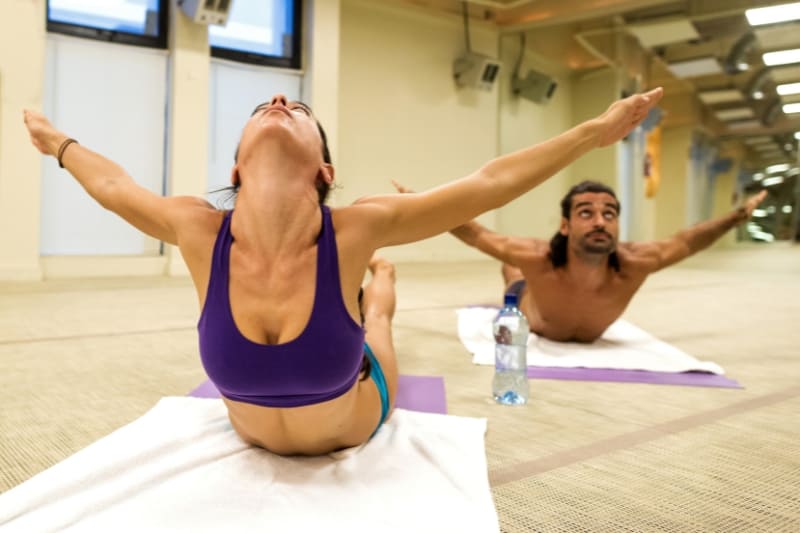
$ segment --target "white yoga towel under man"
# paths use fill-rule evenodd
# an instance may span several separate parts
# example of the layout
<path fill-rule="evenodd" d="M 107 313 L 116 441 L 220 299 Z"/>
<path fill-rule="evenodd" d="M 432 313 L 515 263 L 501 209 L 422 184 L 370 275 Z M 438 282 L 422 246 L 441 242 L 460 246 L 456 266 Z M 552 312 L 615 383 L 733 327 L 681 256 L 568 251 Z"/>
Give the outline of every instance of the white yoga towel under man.
<path fill-rule="evenodd" d="M 620 319 L 613 323 L 599 339 L 592 343 L 556 342 L 531 334 L 528 340 L 527 362 L 529 366 L 572 368 L 582 367 L 663 372 L 674 372 L 703 371 L 723 375 L 725 370 L 713 362 L 701 361 L 671 345 L 664 342 L 626 321 Z M 497 308 L 481 307 L 458 308 L 458 336 L 472 356 L 474 364 L 494 365 L 494 340 L 491 323 L 498 312 Z"/>
<path fill-rule="evenodd" d="M 383 532 L 500 531 L 490 491 L 484 447 L 486 420 L 397 410 L 388 423 L 367 444 L 318 458 L 282 457 L 244 444 L 231 429 L 222 400 L 168 396 L 145 415 L 0 496 L 0 532 L 176 532 Z"/>

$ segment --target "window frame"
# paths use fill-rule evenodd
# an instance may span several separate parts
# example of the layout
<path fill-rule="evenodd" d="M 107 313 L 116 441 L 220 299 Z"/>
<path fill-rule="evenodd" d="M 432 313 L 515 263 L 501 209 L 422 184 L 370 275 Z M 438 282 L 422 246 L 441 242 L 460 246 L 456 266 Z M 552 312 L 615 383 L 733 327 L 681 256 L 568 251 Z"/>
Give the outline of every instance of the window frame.
<path fill-rule="evenodd" d="M 168 12 L 170 5 L 169 0 L 158 0 L 158 30 L 157 35 L 139 35 L 127 32 L 111 30 L 78 24 L 50 20 L 50 0 L 46 0 L 45 13 L 47 31 L 71 36 L 107 42 L 161 49 L 166 49 L 168 45 Z"/>
<path fill-rule="evenodd" d="M 299 70 L 302 66 L 302 0 L 284 0 L 293 11 L 292 27 L 292 55 L 288 57 L 266 55 L 210 45 L 210 56 L 216 58 L 256 65 L 284 68 Z"/>

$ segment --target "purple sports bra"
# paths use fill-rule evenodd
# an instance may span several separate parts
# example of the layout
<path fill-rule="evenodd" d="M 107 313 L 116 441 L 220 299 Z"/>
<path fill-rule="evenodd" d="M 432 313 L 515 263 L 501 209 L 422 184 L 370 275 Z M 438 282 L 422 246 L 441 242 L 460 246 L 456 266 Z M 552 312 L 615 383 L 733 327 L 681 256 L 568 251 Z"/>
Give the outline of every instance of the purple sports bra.
<path fill-rule="evenodd" d="M 348 314 L 341 292 L 336 242 L 329 207 L 322 205 L 322 228 L 318 238 L 316 286 L 313 308 L 308 324 L 298 337 L 286 343 L 274 345 L 259 344 L 244 337 L 238 329 L 232 315 L 228 292 L 230 247 L 234 239 L 230 231 L 231 212 L 226 213 L 215 243 L 206 300 L 198 324 L 200 355 L 206 373 L 224 396 L 232 400 L 270 407 L 292 407 L 312 404 L 336 398 L 350 389 L 358 377 L 364 356 L 364 329 Z"/>

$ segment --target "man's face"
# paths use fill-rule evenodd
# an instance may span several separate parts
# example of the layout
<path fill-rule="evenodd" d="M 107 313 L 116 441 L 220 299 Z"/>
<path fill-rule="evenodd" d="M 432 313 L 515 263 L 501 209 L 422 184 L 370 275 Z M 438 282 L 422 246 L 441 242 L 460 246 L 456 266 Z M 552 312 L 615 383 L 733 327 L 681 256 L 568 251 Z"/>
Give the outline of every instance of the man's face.
<path fill-rule="evenodd" d="M 591 254 L 609 254 L 615 250 L 619 232 L 618 219 L 618 201 L 608 193 L 597 193 L 587 192 L 575 195 L 572 199 L 572 203 L 569 219 L 562 219 L 561 234 L 567 236 L 570 243 L 580 251 Z"/>

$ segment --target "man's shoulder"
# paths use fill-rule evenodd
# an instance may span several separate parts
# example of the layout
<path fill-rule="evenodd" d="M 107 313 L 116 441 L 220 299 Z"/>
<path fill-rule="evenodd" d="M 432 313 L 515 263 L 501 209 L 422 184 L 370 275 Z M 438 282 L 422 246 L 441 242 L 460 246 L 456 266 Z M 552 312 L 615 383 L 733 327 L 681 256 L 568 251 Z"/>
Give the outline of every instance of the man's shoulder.
<path fill-rule="evenodd" d="M 651 270 L 658 257 L 658 250 L 654 243 L 648 242 L 624 242 L 617 245 L 617 255 L 620 261 L 621 267 L 639 270 Z"/>
<path fill-rule="evenodd" d="M 536 264 L 546 261 L 549 262 L 550 247 L 549 242 L 541 239 L 533 238 L 525 238 L 523 241 L 522 246 L 518 247 L 518 253 L 521 255 L 525 262 Z"/>

